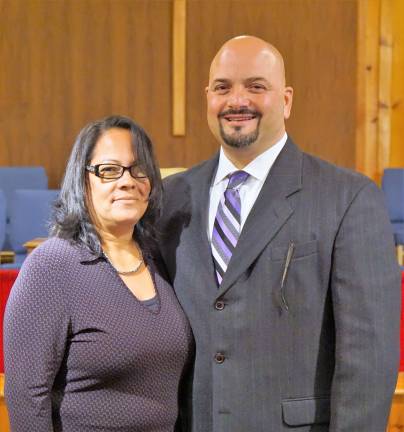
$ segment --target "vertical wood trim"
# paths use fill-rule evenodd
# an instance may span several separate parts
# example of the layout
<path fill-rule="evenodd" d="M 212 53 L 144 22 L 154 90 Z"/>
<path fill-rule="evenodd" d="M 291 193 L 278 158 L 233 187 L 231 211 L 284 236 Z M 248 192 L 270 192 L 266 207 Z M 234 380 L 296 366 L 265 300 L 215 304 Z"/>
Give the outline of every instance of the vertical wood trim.
<path fill-rule="evenodd" d="M 391 107 L 392 111 L 391 116 L 391 135 L 390 158 L 390 167 L 404 167 L 404 75 L 404 28 L 403 24 L 404 10 L 404 4 L 403 0 L 392 0 L 392 4 L 393 10 L 392 15 L 393 37 L 393 54 L 391 96 L 392 103 Z"/>
<path fill-rule="evenodd" d="M 186 130 L 186 43 L 186 0 L 173 0 L 173 17 L 172 64 L 172 120 L 172 132 L 174 136 L 185 136 Z"/>
<path fill-rule="evenodd" d="M 356 169 L 374 180 L 378 180 L 378 165 L 377 161 L 378 153 L 378 102 L 379 92 L 378 88 L 379 84 L 379 44 L 380 22 L 380 0 L 359 0 L 358 5 L 358 30 L 357 51 L 358 55 L 357 78 L 357 118 L 356 141 Z"/>
<path fill-rule="evenodd" d="M 392 103 L 391 98 L 393 46 L 392 11 L 392 7 L 391 0 L 381 0 L 380 42 L 379 47 L 379 56 L 380 60 L 379 69 L 379 102 L 378 106 L 379 116 L 379 123 L 378 138 L 379 142 L 378 163 L 378 171 L 381 176 L 384 169 L 389 165 L 390 159 L 391 130 Z"/>

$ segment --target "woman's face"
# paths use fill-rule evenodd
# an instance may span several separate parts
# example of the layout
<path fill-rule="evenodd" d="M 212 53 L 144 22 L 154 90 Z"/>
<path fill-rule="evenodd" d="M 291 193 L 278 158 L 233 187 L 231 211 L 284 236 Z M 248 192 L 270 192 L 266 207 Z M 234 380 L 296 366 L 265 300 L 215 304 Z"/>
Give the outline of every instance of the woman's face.
<path fill-rule="evenodd" d="M 133 232 L 134 225 L 141 219 L 147 209 L 149 196 L 151 188 L 149 178 L 137 179 L 132 177 L 128 170 L 124 170 L 123 176 L 118 179 L 104 179 L 97 176 L 93 172 L 88 172 L 88 188 L 87 195 L 89 211 L 93 223 L 100 234 L 111 232 L 118 234 L 123 234 L 127 232 Z M 94 166 L 100 164 L 116 164 L 128 167 L 136 163 L 136 156 L 133 151 L 130 131 L 120 128 L 111 128 L 99 138 L 94 148 L 91 160 L 89 165 Z"/>

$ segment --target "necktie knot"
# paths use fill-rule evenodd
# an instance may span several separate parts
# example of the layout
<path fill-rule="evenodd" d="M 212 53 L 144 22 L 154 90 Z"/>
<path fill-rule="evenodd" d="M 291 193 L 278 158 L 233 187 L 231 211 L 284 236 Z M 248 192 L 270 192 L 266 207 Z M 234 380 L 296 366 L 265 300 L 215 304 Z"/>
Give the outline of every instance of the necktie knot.
<path fill-rule="evenodd" d="M 229 181 L 227 187 L 227 189 L 235 189 L 246 181 L 249 175 L 247 172 L 240 170 L 232 173 L 229 177 Z"/>

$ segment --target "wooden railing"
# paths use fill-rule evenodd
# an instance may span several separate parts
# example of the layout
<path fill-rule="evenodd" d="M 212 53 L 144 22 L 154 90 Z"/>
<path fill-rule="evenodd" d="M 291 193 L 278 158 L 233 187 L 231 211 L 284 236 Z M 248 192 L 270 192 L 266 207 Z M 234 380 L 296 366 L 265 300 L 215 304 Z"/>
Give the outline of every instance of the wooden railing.
<path fill-rule="evenodd" d="M 4 398 L 4 375 L 0 373 L 0 431 L 3 432 L 8 432 L 10 431 L 9 426 L 7 412 L 6 406 Z"/>
<path fill-rule="evenodd" d="M 387 430 L 387 432 L 400 432 L 404 431 L 404 372 L 400 372 L 393 401 L 389 420 Z"/>

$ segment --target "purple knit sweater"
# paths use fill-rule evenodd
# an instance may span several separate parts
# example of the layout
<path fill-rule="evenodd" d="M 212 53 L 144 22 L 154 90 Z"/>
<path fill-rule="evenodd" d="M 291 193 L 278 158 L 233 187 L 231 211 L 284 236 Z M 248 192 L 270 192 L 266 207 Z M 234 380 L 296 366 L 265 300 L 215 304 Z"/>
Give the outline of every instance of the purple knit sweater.
<path fill-rule="evenodd" d="M 4 327 L 5 347 L 6 400 L 13 432 L 113 432 L 172 432 L 177 418 L 179 381 L 192 352 L 192 338 L 190 328 L 170 286 L 160 275 L 153 264 L 149 263 L 160 305 L 155 313 L 135 298 L 112 267 L 104 258 L 93 255 L 83 247 L 75 246 L 64 240 L 52 238 L 35 250 L 26 260 L 10 295 L 6 309 Z"/>

